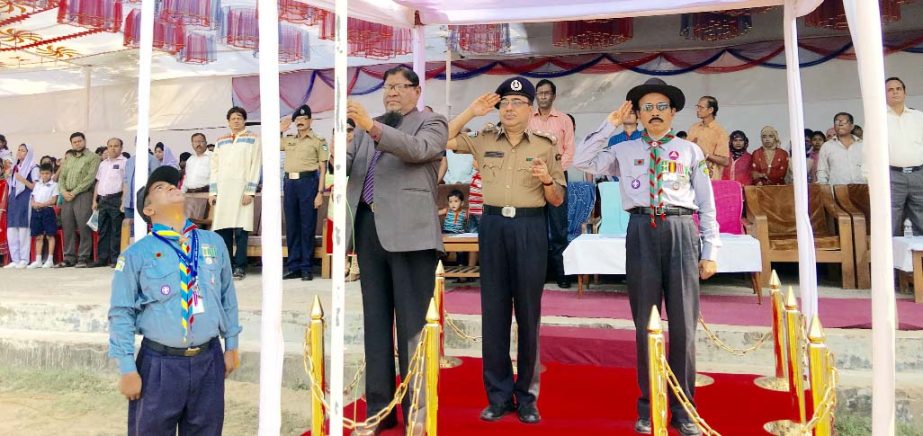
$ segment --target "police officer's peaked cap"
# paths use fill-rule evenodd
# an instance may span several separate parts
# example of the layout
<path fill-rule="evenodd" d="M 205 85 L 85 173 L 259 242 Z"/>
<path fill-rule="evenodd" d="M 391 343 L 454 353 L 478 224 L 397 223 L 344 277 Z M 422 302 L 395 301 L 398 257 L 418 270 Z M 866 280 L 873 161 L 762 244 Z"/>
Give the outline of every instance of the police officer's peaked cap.
<path fill-rule="evenodd" d="M 673 107 L 678 111 L 683 109 L 685 102 L 685 97 L 682 91 L 678 88 L 674 86 L 666 84 L 662 79 L 656 78 L 652 78 L 647 80 L 644 84 L 636 86 L 629 91 L 626 96 L 626 100 L 631 101 L 634 109 L 639 109 L 639 100 L 646 95 L 652 93 L 659 93 L 667 96 L 670 100 Z"/>
<path fill-rule="evenodd" d="M 181 177 L 180 171 L 171 166 L 160 166 L 152 172 L 148 179 L 146 186 L 138 190 L 136 197 L 136 202 L 135 207 L 138 212 L 147 223 L 151 222 L 151 218 L 143 212 L 145 199 L 148 189 L 158 182 L 165 182 L 170 184 L 176 186 L 180 183 Z"/>
<path fill-rule="evenodd" d="M 526 77 L 517 76 L 506 80 L 499 85 L 496 92 L 501 98 L 508 95 L 520 95 L 528 98 L 530 104 L 534 101 L 535 95 L 535 87 Z M 499 108 L 499 103 L 494 107 Z"/>
<path fill-rule="evenodd" d="M 293 123 L 297 117 L 301 116 L 305 116 L 312 119 L 312 115 L 311 108 L 307 105 L 302 105 L 292 114 L 291 118 Z"/>

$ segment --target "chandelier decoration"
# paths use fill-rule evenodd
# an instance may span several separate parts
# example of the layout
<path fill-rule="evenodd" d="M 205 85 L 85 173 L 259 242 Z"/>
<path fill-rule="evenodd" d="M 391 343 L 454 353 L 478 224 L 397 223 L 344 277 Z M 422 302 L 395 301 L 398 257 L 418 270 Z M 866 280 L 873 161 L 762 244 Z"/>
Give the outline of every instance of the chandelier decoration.
<path fill-rule="evenodd" d="M 279 62 L 284 63 L 298 63 L 306 61 L 310 59 L 310 50 L 308 33 L 306 29 L 296 26 L 284 24 L 279 24 Z"/>
<path fill-rule="evenodd" d="M 213 62 L 217 60 L 217 56 L 216 39 L 214 34 L 208 34 L 196 32 L 188 32 L 185 37 L 184 46 L 177 54 L 177 59 L 182 62 L 192 64 L 205 64 Z"/>
<path fill-rule="evenodd" d="M 736 11 L 730 14 L 725 12 L 713 13 L 682 14 L 680 35 L 690 40 L 714 41 L 732 39 L 749 32 L 752 27 L 752 19 L 749 11 L 745 12 Z"/>
<path fill-rule="evenodd" d="M 844 30 L 848 29 L 848 25 L 845 10 L 841 0 L 824 0 L 824 2 L 813 11 L 805 16 L 805 25 L 812 27 L 840 30 Z M 901 20 L 901 5 L 912 3 L 915 0 L 879 0 L 880 10 L 882 23 L 891 23 Z"/>
<path fill-rule="evenodd" d="M 507 52 L 511 48 L 510 31 L 509 24 L 505 23 L 501 24 L 457 25 L 449 25 L 449 43 L 453 51 L 464 53 L 481 54 L 495 54 Z"/>
<path fill-rule="evenodd" d="M 326 11 L 295 0 L 278 0 L 279 20 L 294 24 L 299 24 L 307 26 L 312 26 L 322 24 L 328 15 L 332 15 L 332 13 Z"/>
<path fill-rule="evenodd" d="M 412 34 L 409 28 L 394 27 L 381 24 L 368 22 L 354 18 L 348 18 L 348 26 L 349 30 L 347 38 L 348 46 L 348 55 L 380 60 L 385 60 L 410 53 L 412 49 Z M 335 15 L 331 13 L 325 16 L 320 26 L 320 39 L 335 40 Z"/>
<path fill-rule="evenodd" d="M 196 26 L 210 28 L 215 28 L 219 22 L 220 0 L 162 0 L 158 5 L 157 17 L 165 21 L 181 23 L 185 26 Z"/>
<path fill-rule="evenodd" d="M 58 9 L 58 23 L 65 24 L 111 32 L 117 32 L 121 30 L 122 18 L 122 4 L 120 0 L 61 0 Z"/>
<path fill-rule="evenodd" d="M 153 47 L 160 50 L 173 54 L 179 52 L 185 46 L 185 28 L 182 23 L 166 21 L 158 17 L 154 21 L 154 26 Z M 132 9 L 126 18 L 124 31 L 123 46 L 137 48 L 141 45 L 140 44 L 141 9 Z"/>
<path fill-rule="evenodd" d="M 259 42 L 258 19 L 258 14 L 256 8 L 236 8 L 224 7 L 223 19 L 221 29 L 221 38 L 224 43 L 234 47 L 246 49 L 258 49 Z"/>
<path fill-rule="evenodd" d="M 598 49 L 610 47 L 630 40 L 633 36 L 633 18 L 616 18 L 612 19 L 554 22 L 553 27 L 552 40 L 553 46 L 577 49 Z"/>

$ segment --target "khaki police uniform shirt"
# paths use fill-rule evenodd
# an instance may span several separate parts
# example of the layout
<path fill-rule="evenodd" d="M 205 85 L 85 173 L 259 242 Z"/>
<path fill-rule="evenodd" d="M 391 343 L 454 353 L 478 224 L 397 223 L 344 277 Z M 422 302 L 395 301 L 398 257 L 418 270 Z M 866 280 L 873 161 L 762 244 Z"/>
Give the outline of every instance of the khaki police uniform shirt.
<path fill-rule="evenodd" d="M 542 207 L 546 205 L 543 185 L 539 178 L 532 176 L 532 159 L 541 158 L 547 165 L 549 174 L 555 183 L 563 187 L 566 183 L 561 165 L 561 155 L 556 153 L 555 138 L 550 134 L 534 131 L 527 131 L 520 142 L 515 147 L 510 143 L 503 129 L 489 126 L 476 136 L 460 135 L 456 138 L 456 152 L 472 154 L 479 165 L 482 180 L 483 204 L 500 207 L 508 206 L 519 207 Z"/>
<path fill-rule="evenodd" d="M 321 163 L 329 159 L 328 147 L 325 139 L 317 135 L 312 130 L 305 136 L 300 138 L 294 135 L 288 135 L 282 138 L 281 145 L 281 150 L 285 152 L 284 168 L 284 172 L 289 173 L 296 173 L 319 170 Z"/>

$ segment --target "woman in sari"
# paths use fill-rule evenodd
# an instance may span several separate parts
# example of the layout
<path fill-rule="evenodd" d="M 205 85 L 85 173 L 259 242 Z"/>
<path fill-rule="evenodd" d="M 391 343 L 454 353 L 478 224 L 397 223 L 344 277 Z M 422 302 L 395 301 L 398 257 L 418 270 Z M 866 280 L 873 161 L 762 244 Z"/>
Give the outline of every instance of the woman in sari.
<path fill-rule="evenodd" d="M 9 253 L 7 239 L 7 224 L 8 190 L 8 178 L 12 169 L 13 161 L 12 153 L 7 148 L 0 151 L 0 263 L 2 263 Z"/>
<path fill-rule="evenodd" d="M 787 152 L 780 148 L 781 143 L 777 130 L 770 126 L 766 126 L 761 131 L 761 141 L 762 147 L 754 152 L 751 159 L 751 177 L 754 185 L 760 186 L 765 185 L 780 185 L 785 184 L 785 177 L 787 173 L 789 164 L 789 156 Z"/>
<path fill-rule="evenodd" d="M 730 136 L 729 147 L 730 151 L 731 163 L 723 169 L 722 180 L 734 180 L 745 186 L 752 184 L 751 173 L 751 154 L 747 151 L 749 144 L 749 140 L 745 133 L 739 130 L 735 130 Z"/>

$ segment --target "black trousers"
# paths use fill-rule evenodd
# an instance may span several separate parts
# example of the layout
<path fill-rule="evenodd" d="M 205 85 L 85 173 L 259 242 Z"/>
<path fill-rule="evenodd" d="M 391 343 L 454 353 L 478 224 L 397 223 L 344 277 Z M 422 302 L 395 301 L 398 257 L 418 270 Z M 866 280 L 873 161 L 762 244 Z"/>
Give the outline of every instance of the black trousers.
<path fill-rule="evenodd" d="M 482 321 L 483 336 L 482 347 L 485 389 L 490 404 L 501 405 L 515 400 L 521 405 L 534 404 L 538 399 L 540 375 L 539 366 L 539 334 L 542 294 L 544 283 L 548 241 L 545 216 L 519 217 L 511 219 L 496 215 L 484 215 L 480 220 L 479 236 Z M 514 382 L 510 352 L 510 329 L 514 311 L 518 327 L 517 377 Z"/>
<path fill-rule="evenodd" d="M 115 264 L 120 252 L 120 238 L 122 221 L 124 217 L 124 213 L 120 211 L 121 199 L 121 194 L 117 194 L 105 197 L 99 197 L 97 201 L 98 223 L 98 232 L 99 236 L 97 261 L 101 264 Z"/>
<path fill-rule="evenodd" d="M 364 318 L 364 343 L 366 363 L 366 393 L 368 417 L 385 408 L 395 394 L 394 333 L 396 325 L 399 368 L 402 379 L 406 377 L 410 360 L 416 349 L 425 320 L 426 312 L 433 296 L 437 258 L 437 250 L 426 250 L 406 252 L 389 252 L 382 247 L 375 227 L 374 214 L 367 205 L 360 204 L 357 213 L 355 227 L 356 249 L 361 273 L 360 278 Z M 405 419 L 409 414 L 412 390 L 404 399 L 402 406 Z"/>
<path fill-rule="evenodd" d="M 693 402 L 696 375 L 695 364 L 695 339 L 697 322 L 699 315 L 699 283 L 698 264 L 701 244 L 696 226 L 691 216 L 668 216 L 662 221 L 658 216 L 656 229 L 650 226 L 650 216 L 632 214 L 628 225 L 626 247 L 626 276 L 630 305 L 636 330 L 638 384 L 640 389 L 640 397 L 637 405 L 639 418 L 650 418 L 650 412 L 647 328 L 652 307 L 656 305 L 661 311 L 665 306 L 669 323 L 669 338 L 668 363 L 687 397 Z M 670 403 L 673 421 L 689 422 L 688 416 L 671 392 Z"/>
<path fill-rule="evenodd" d="M 284 213 L 286 225 L 286 243 L 288 250 L 286 265 L 289 271 L 311 271 L 315 244 L 315 232 L 317 217 L 317 209 L 313 206 L 318 190 L 319 175 L 315 172 L 313 176 L 300 178 L 294 180 L 286 178 L 284 182 Z"/>
<path fill-rule="evenodd" d="M 564 277 L 563 252 L 567 247 L 568 243 L 567 239 L 568 223 L 568 210 L 567 191 L 565 186 L 564 193 L 564 201 L 561 205 L 556 207 L 549 204 L 545 206 L 548 219 L 548 254 L 547 267 L 549 275 L 555 279 L 560 280 Z"/>
<path fill-rule="evenodd" d="M 250 233 L 242 228 L 223 228 L 215 231 L 223 240 L 231 257 L 232 268 L 237 269 L 246 269 L 247 265 L 247 254 L 248 234 Z M 235 244 L 237 248 L 235 252 Z"/>

